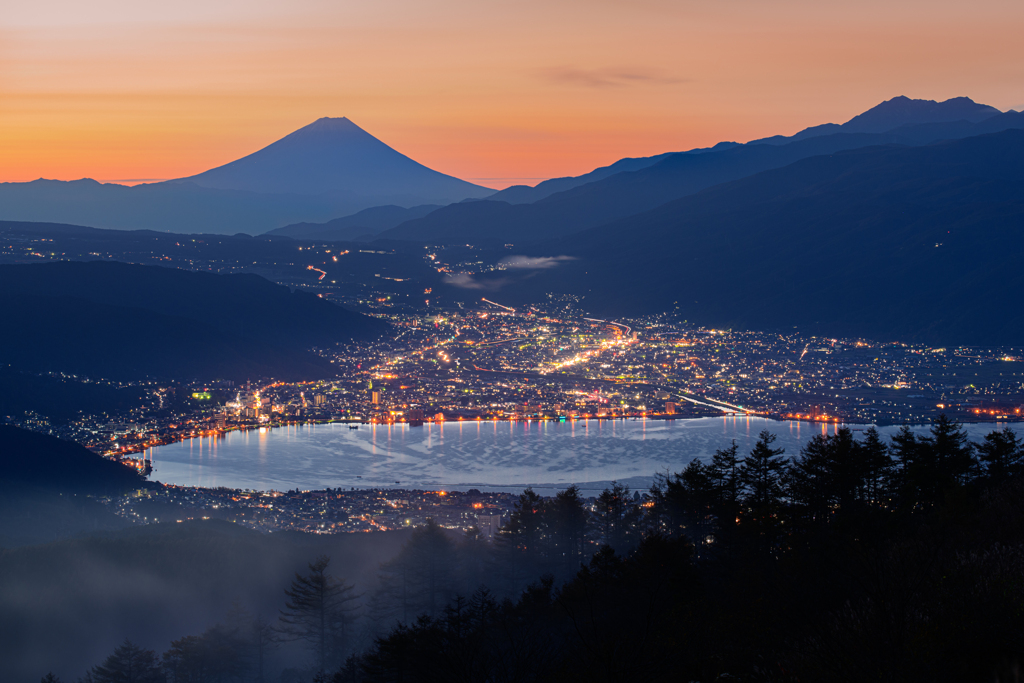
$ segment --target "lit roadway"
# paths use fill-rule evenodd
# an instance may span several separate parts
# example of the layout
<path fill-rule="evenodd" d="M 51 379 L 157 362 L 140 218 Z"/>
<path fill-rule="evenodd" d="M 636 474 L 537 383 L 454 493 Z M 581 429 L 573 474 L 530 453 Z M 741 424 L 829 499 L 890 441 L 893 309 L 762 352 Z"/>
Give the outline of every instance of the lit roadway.
<path fill-rule="evenodd" d="M 515 370 L 493 370 L 473 364 L 471 371 L 468 366 L 462 369 L 472 373 L 514 376 L 529 379 L 622 386 L 627 385 L 643 389 L 661 390 L 690 403 L 722 411 L 727 414 L 743 413 L 750 414 L 754 411 L 713 399 L 698 398 L 670 385 L 662 385 L 644 381 L 632 381 L 609 378 L 594 378 L 560 372 L 553 375 L 558 370 L 598 359 L 604 351 L 637 343 L 634 339 L 628 338 L 632 331 L 629 326 L 604 319 L 584 318 L 589 323 L 613 326 L 618 339 L 601 341 L 598 347 L 577 354 L 571 358 L 555 363 L 552 368 L 535 371 Z M 427 352 L 434 350 L 445 365 L 453 361 L 443 348 L 454 343 L 463 331 L 457 325 L 453 337 L 389 359 L 370 371 L 379 375 L 389 367 L 409 357 L 418 355 L 425 360 Z M 528 337 L 521 336 L 488 341 L 478 342 L 477 347 L 493 346 L 515 342 L 528 341 Z M 515 312 L 510 308 L 482 298 L 486 303 Z"/>

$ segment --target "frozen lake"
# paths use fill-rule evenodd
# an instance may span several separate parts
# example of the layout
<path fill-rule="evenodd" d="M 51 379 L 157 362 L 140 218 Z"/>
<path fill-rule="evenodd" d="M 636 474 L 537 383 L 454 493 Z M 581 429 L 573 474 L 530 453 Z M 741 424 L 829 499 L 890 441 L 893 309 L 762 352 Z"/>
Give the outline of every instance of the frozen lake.
<path fill-rule="evenodd" d="M 787 456 L 797 454 L 802 444 L 816 434 L 833 433 L 836 426 L 741 417 L 722 417 L 680 420 L 617 420 L 505 422 L 468 421 L 410 427 L 406 425 L 361 425 L 355 430 L 344 424 L 305 425 L 232 432 L 223 437 L 196 438 L 146 451 L 154 466 L 153 480 L 181 485 L 266 490 L 391 487 L 417 489 L 469 489 L 520 491 L 529 484 L 546 495 L 575 482 L 591 496 L 615 480 L 645 490 L 658 472 L 678 472 L 693 458 L 709 459 L 712 453 L 736 440 L 742 454 L 749 451 L 763 428 L 777 435 L 776 447 L 785 447 Z M 979 442 L 996 424 L 966 425 L 971 439 Z M 899 427 L 880 428 L 884 436 L 895 433 Z"/>

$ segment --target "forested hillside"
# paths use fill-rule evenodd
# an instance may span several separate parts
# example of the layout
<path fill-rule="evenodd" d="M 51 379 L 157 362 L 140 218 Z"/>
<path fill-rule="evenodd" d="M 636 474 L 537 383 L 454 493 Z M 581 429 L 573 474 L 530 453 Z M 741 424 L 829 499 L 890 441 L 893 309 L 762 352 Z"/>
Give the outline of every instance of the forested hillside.
<path fill-rule="evenodd" d="M 942 416 L 924 436 L 905 428 L 887 443 L 872 428 L 859 435 L 846 428 L 812 438 L 798 454 L 784 453 L 766 430 L 749 454 L 725 443 L 708 462 L 693 461 L 681 472 L 663 477 L 642 497 L 617 484 L 589 502 L 573 486 L 548 500 L 526 490 L 495 543 L 489 545 L 473 534 L 457 540 L 433 523 L 413 531 L 398 554 L 378 566 L 376 582 L 361 585 L 326 555 L 309 559 L 306 567 L 277 587 L 285 601 L 276 625 L 251 619 L 233 625 L 229 619 L 205 632 L 175 640 L 162 656 L 142 645 L 126 642 L 93 669 L 94 681 L 108 681 L 103 672 L 137 656 L 156 675 L 184 681 L 185 672 L 206 671 L 207 681 L 255 680 L 266 633 L 306 649 L 305 663 L 290 670 L 291 680 L 370 681 L 592 680 L 781 681 L 1011 681 L 1024 656 L 1024 593 L 1019 578 L 1024 572 L 1024 448 L 1011 429 L 994 430 L 978 444 L 969 443 L 961 427 Z"/>

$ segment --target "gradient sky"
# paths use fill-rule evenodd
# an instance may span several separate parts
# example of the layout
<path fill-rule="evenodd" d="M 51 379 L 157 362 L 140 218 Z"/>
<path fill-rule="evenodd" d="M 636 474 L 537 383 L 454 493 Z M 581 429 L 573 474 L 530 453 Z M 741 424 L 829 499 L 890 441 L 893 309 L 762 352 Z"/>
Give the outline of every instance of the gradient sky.
<path fill-rule="evenodd" d="M 190 175 L 243 156 L 322 116 L 346 116 L 396 149 L 435 169 L 493 187 L 583 172 L 619 159 L 795 131 L 813 124 L 842 121 L 896 94 L 938 100 L 965 95 L 1003 109 L 1024 105 L 1024 3 L 1019 0 L 858 0 L 547 0 L 543 1 L 271 0 L 35 0 L 6 3 L 0 18 L 0 180 L 23 181 L 38 178 L 163 179 Z"/>

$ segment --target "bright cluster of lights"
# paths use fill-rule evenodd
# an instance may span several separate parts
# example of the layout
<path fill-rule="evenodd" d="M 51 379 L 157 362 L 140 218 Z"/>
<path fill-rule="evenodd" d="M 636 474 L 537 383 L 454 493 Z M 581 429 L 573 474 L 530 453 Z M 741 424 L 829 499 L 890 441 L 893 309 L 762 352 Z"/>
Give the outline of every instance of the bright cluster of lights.
<path fill-rule="evenodd" d="M 635 340 L 620 339 L 601 342 L 598 348 L 582 352 L 566 360 L 553 363 L 550 368 L 546 368 L 539 370 L 543 374 L 547 374 L 588 361 L 597 357 L 602 353 L 614 347 L 631 343 Z"/>

